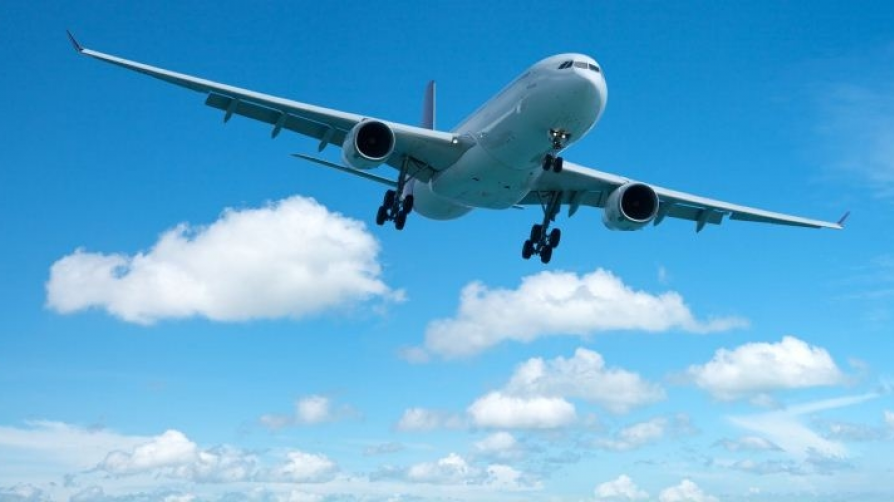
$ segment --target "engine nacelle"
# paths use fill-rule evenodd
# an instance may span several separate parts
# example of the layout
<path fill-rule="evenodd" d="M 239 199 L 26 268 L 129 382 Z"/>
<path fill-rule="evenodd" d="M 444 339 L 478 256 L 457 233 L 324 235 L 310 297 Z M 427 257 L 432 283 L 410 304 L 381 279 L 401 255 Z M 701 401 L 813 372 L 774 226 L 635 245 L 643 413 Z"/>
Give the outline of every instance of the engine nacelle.
<path fill-rule="evenodd" d="M 659 207 L 659 200 L 655 191 L 647 184 L 631 182 L 623 185 L 614 190 L 609 196 L 604 207 L 603 222 L 608 229 L 615 230 L 620 230 L 624 231 L 637 230 L 645 226 L 656 217 Z"/>
<path fill-rule="evenodd" d="M 347 135 L 342 146 L 342 156 L 345 163 L 350 166 L 357 169 L 368 169 L 373 168 L 385 162 L 390 157 L 394 150 L 396 141 L 394 133 L 390 126 L 382 122 L 374 120 L 365 120 L 355 125 Z"/>

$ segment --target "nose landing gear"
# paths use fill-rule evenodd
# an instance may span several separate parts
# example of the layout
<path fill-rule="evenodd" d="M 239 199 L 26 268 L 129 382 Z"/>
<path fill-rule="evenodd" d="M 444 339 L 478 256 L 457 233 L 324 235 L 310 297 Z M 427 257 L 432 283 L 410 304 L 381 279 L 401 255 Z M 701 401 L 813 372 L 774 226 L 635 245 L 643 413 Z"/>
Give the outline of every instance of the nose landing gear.
<path fill-rule="evenodd" d="M 565 145 L 570 137 L 570 133 L 563 130 L 549 129 L 549 136 L 552 143 L 552 147 L 555 153 L 557 153 L 565 147 Z M 542 165 L 543 169 L 546 171 L 552 170 L 557 173 L 561 172 L 563 168 L 564 159 L 561 157 L 552 153 L 548 153 L 544 158 Z"/>

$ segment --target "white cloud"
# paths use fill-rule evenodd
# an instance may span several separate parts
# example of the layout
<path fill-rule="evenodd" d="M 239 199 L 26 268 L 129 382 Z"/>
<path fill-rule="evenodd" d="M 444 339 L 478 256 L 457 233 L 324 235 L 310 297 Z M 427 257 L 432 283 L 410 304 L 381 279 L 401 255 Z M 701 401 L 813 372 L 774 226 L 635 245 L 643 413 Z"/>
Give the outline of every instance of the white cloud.
<path fill-rule="evenodd" d="M 669 435 L 677 436 L 692 433 L 692 427 L 688 416 L 682 414 L 670 418 L 664 417 L 658 417 L 626 427 L 616 432 L 612 437 L 597 439 L 596 445 L 610 450 L 623 451 L 633 450 L 658 441 Z"/>
<path fill-rule="evenodd" d="M 500 431 L 489 435 L 481 440 L 474 443 L 475 452 L 482 456 L 506 460 L 517 459 L 523 455 L 523 447 L 513 435 L 504 431 Z"/>
<path fill-rule="evenodd" d="M 552 429 L 567 426 L 576 421 L 576 414 L 574 406 L 563 398 L 538 396 L 530 397 L 521 397 L 508 395 L 501 392 L 495 391 L 484 396 L 475 401 L 467 410 L 476 426 L 488 428 L 520 429 Z"/>
<path fill-rule="evenodd" d="M 338 468 L 336 464 L 324 455 L 319 455 L 297 451 L 292 451 L 287 454 L 287 461 L 273 471 L 275 480 L 300 483 L 320 483 L 330 480 L 336 475 Z"/>
<path fill-rule="evenodd" d="M 665 331 L 675 329 L 701 333 L 729 330 L 747 324 L 740 318 L 723 318 L 706 321 L 697 320 L 677 292 L 668 292 L 658 295 L 633 290 L 610 272 L 600 269 L 581 277 L 573 273 L 548 271 L 525 277 L 517 289 L 491 289 L 477 281 L 468 285 L 462 290 L 459 309 L 455 317 L 431 322 L 426 329 L 425 351 L 448 358 L 473 356 L 503 341 L 529 342 L 547 335 L 570 335 L 585 336 L 604 331 L 621 330 Z"/>
<path fill-rule="evenodd" d="M 791 455 L 801 460 L 814 459 L 842 459 L 847 457 L 847 449 L 839 442 L 822 437 L 802 422 L 801 417 L 818 413 L 823 411 L 853 406 L 878 397 L 877 393 L 817 401 L 780 410 L 744 416 L 736 416 L 728 418 L 732 423 L 747 430 L 758 433 Z"/>
<path fill-rule="evenodd" d="M 314 200 L 295 196 L 262 208 L 226 211 L 210 226 L 197 228 L 182 224 L 164 233 L 150 251 L 133 255 L 92 253 L 78 250 L 53 264 L 47 286 L 47 306 L 60 313 L 71 313 L 91 308 L 101 308 L 126 321 L 147 324 L 166 319 L 199 316 L 218 321 L 239 321 L 263 318 L 298 318 L 377 297 L 395 299 L 401 297 L 380 280 L 381 267 L 377 260 L 379 245 L 362 223 L 331 212 Z"/>
<path fill-rule="evenodd" d="M 884 413 L 884 418 L 886 423 L 889 427 L 894 428 L 894 412 L 885 410 Z"/>
<path fill-rule="evenodd" d="M 349 406 L 343 405 L 335 408 L 332 399 L 326 396 L 318 395 L 311 395 L 296 400 L 294 413 L 290 415 L 280 414 L 267 414 L 260 417 L 261 424 L 272 429 L 278 429 L 289 426 L 302 425 L 318 425 L 323 423 L 332 422 L 356 415 L 356 411 Z"/>
<path fill-rule="evenodd" d="M 478 476 L 478 471 L 468 464 L 467 460 L 452 452 L 448 456 L 433 462 L 416 464 L 410 467 L 407 472 L 407 479 L 411 481 L 418 482 L 441 484 L 462 484 L 470 482 L 474 477 Z"/>
<path fill-rule="evenodd" d="M 597 500 L 607 500 L 620 501 L 629 500 L 633 501 L 638 500 L 645 500 L 649 498 L 648 493 L 641 489 L 626 475 L 620 475 L 617 479 L 603 483 L 596 487 L 594 494 Z"/>
<path fill-rule="evenodd" d="M 732 350 L 719 349 L 706 365 L 692 365 L 687 372 L 697 386 L 708 391 L 717 399 L 730 400 L 757 395 L 761 393 L 782 389 L 791 389 L 842 384 L 845 378 L 827 351 L 823 348 L 812 346 L 794 337 L 786 336 L 778 343 L 749 343 Z"/>
<path fill-rule="evenodd" d="M 715 443 L 732 452 L 745 451 L 749 451 L 753 452 L 758 451 L 776 451 L 781 450 L 778 446 L 764 438 L 753 436 L 746 436 L 735 440 L 726 439 Z"/>
<path fill-rule="evenodd" d="M 25 427 L 16 427 L 0 426 L 0 470 L 21 480 L 26 478 L 25 468 L 30 465 L 31 472 L 45 469 L 66 472 L 85 470 L 93 467 L 103 460 L 110 451 L 122 448 L 131 448 L 149 440 L 149 438 L 136 436 L 125 436 L 106 429 L 94 429 L 58 422 L 41 420 L 25 422 Z"/>
<path fill-rule="evenodd" d="M 615 413 L 624 413 L 635 407 L 655 402 L 664 398 L 665 394 L 661 387 L 642 379 L 638 374 L 617 368 L 606 368 L 604 360 L 597 352 L 578 347 L 573 358 L 568 359 L 561 357 L 548 361 L 538 358 L 530 359 L 518 367 L 506 388 L 507 393 L 518 395 L 535 395 L 577 398 L 598 404 Z"/>
<path fill-rule="evenodd" d="M 98 467 L 103 470 L 112 474 L 131 474 L 155 470 L 161 468 L 181 466 L 196 461 L 198 454 L 198 447 L 181 432 L 174 430 L 169 430 L 149 441 L 139 445 L 129 452 L 117 450 L 108 454 Z"/>
<path fill-rule="evenodd" d="M 441 429 L 458 429 L 464 426 L 462 418 L 447 412 L 432 410 L 421 408 L 410 408 L 405 411 L 396 426 L 396 429 L 404 432 L 419 431 L 431 431 Z"/>
<path fill-rule="evenodd" d="M 684 479 L 680 484 L 662 490 L 659 496 L 659 502 L 719 502 L 717 498 L 707 494 L 695 483 L 688 479 Z"/>

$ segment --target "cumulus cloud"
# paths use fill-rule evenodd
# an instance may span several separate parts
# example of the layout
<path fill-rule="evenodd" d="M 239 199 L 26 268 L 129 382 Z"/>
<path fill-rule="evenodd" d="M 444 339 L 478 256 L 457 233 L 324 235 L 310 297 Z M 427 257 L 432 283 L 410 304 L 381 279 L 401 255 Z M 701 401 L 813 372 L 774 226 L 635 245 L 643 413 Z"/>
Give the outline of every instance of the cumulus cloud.
<path fill-rule="evenodd" d="M 436 320 L 427 325 L 424 351 L 447 358 L 470 357 L 504 341 L 530 342 L 541 337 L 552 335 L 567 335 L 586 336 L 605 331 L 638 330 L 655 332 L 676 329 L 699 333 L 722 331 L 744 326 L 747 322 L 738 318 L 720 318 L 707 321 L 696 319 L 678 292 L 668 292 L 657 295 L 632 289 L 610 272 L 600 269 L 581 276 L 573 273 L 546 271 L 524 278 L 517 289 L 495 289 L 478 282 L 469 284 L 463 289 L 457 314 L 452 318 Z M 425 360 L 416 353 L 415 360 Z"/>
<path fill-rule="evenodd" d="M 692 433 L 693 429 L 688 416 L 682 414 L 671 417 L 658 417 L 623 428 L 618 431 L 612 436 L 608 438 L 601 438 L 596 440 L 596 445 L 609 450 L 622 451 L 634 450 L 656 442 L 668 436 L 678 436 Z"/>
<path fill-rule="evenodd" d="M 319 455 L 298 451 L 288 452 L 287 461 L 275 469 L 273 475 L 275 480 L 300 483 L 320 483 L 330 480 L 336 475 L 338 468 L 336 464 L 324 455 Z"/>
<path fill-rule="evenodd" d="M 659 502 L 719 502 L 717 498 L 707 494 L 695 483 L 688 479 L 684 479 L 680 484 L 662 490 L 659 496 Z"/>
<path fill-rule="evenodd" d="M 411 466 L 407 472 L 407 479 L 416 482 L 420 482 L 442 484 L 465 484 L 478 475 L 477 470 L 470 466 L 466 460 L 454 452 L 445 457 L 434 462 L 422 463 Z"/>
<path fill-rule="evenodd" d="M 477 454 L 485 457 L 503 460 L 511 460 L 520 458 L 523 454 L 523 447 L 513 435 L 505 431 L 501 431 L 489 435 L 481 440 L 474 443 L 474 448 Z"/>
<path fill-rule="evenodd" d="M 626 475 L 620 475 L 617 479 L 603 483 L 596 487 L 594 494 L 597 500 L 624 501 L 647 500 L 649 497 L 648 493 L 641 489 Z"/>
<path fill-rule="evenodd" d="M 416 484 L 424 484 L 448 486 L 485 487 L 492 490 L 507 491 L 523 490 L 539 486 L 537 482 L 524 473 L 510 466 L 502 464 L 476 465 L 456 453 L 451 453 L 446 456 L 435 461 L 418 463 L 404 469 L 390 468 L 373 475 L 373 479 L 391 478 L 405 481 Z"/>
<path fill-rule="evenodd" d="M 175 430 L 169 430 L 145 443 L 141 444 L 128 452 L 122 451 L 113 451 L 99 464 L 98 468 L 112 474 L 131 474 L 155 470 L 160 468 L 181 466 L 192 462 L 197 458 L 198 448 L 196 444 L 188 439 L 183 433 Z"/>
<path fill-rule="evenodd" d="M 787 335 L 779 343 L 748 343 L 731 350 L 719 349 L 707 364 L 689 366 L 688 375 L 696 385 L 712 394 L 716 399 L 733 400 L 775 390 L 837 385 L 844 383 L 845 377 L 826 350 Z"/>
<path fill-rule="evenodd" d="M 441 429 L 458 429 L 464 427 L 464 422 L 462 418 L 454 414 L 442 411 L 417 408 L 406 409 L 396 426 L 396 430 L 407 432 L 418 431 L 429 431 Z"/>
<path fill-rule="evenodd" d="M 194 227 L 182 224 L 164 233 L 150 250 L 133 255 L 92 253 L 80 249 L 52 264 L 47 285 L 47 306 L 63 315 L 93 308 L 100 308 L 128 322 L 150 324 L 163 319 L 201 317 L 217 321 L 240 321 L 265 318 L 299 318 L 374 298 L 400 299 L 401 294 L 390 289 L 381 279 L 381 267 L 377 260 L 379 245 L 362 223 L 331 212 L 314 200 L 296 196 L 256 209 L 226 210 L 217 221 L 206 227 Z"/>
<path fill-rule="evenodd" d="M 624 413 L 633 408 L 658 401 L 666 397 L 663 389 L 656 384 L 648 382 L 635 373 L 617 368 L 607 368 L 603 358 L 599 353 L 579 347 L 572 358 L 558 357 L 547 362 L 540 358 L 532 358 L 519 366 L 506 387 L 506 392 L 517 395 L 529 395 L 558 396 L 581 399 L 598 404 L 615 413 Z"/>
<path fill-rule="evenodd" d="M 343 419 L 357 415 L 356 411 L 348 405 L 335 406 L 332 399 L 326 396 L 318 395 L 310 395 L 296 401 L 294 411 L 291 415 L 279 414 L 267 414 L 260 417 L 261 424 L 272 429 L 277 429 L 289 426 L 302 425 L 317 425 Z"/>
<path fill-rule="evenodd" d="M 467 410 L 474 424 L 480 427 L 489 428 L 516 429 L 552 429 L 567 426 L 577 419 L 574 405 L 562 398 L 537 396 L 527 397 L 512 396 L 496 391 L 487 394 L 474 402 Z"/>

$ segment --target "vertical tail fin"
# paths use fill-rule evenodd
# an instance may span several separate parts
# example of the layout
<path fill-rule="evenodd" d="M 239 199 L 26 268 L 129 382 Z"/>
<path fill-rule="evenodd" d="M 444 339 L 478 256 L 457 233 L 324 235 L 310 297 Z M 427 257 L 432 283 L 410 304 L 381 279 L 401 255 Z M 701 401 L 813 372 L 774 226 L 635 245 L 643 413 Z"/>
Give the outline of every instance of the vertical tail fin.
<path fill-rule="evenodd" d="M 436 126 L 436 85 L 435 81 L 430 81 L 426 88 L 423 106 L 422 121 L 421 126 L 425 128 L 434 130 Z"/>

